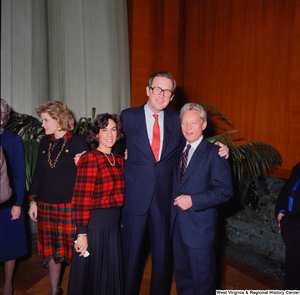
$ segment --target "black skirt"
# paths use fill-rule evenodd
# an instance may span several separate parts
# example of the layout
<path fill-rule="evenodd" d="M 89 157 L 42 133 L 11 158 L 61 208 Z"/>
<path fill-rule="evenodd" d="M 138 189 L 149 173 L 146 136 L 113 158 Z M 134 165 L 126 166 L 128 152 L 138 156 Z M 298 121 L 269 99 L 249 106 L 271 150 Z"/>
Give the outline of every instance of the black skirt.
<path fill-rule="evenodd" d="M 122 253 L 121 243 L 120 222 L 120 208 L 112 208 L 110 209 L 100 209 L 92 210 L 88 228 L 88 250 L 90 254 L 88 257 L 84 258 L 83 256 L 79 257 L 79 254 L 73 249 L 71 266 L 68 289 L 68 295 L 75 295 L 87 294 L 91 295 L 95 294 L 112 295 L 123 295 L 123 276 Z"/>

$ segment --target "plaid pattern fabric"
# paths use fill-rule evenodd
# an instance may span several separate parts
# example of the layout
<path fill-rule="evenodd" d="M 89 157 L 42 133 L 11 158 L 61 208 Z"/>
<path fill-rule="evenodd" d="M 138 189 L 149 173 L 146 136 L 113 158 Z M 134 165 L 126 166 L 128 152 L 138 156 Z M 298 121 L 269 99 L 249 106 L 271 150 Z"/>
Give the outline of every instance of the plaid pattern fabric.
<path fill-rule="evenodd" d="M 29 203 L 32 201 L 36 201 L 37 203 L 38 197 L 37 195 L 29 195 Z"/>
<path fill-rule="evenodd" d="M 70 264 L 72 255 L 73 243 L 73 239 L 76 232 L 76 228 L 73 220 L 72 205 L 71 203 L 63 204 L 50 204 L 42 202 L 38 202 L 38 219 L 37 226 L 38 248 L 39 255 L 42 255 L 44 260 L 49 261 L 53 259 L 56 263 L 64 261 Z"/>
<path fill-rule="evenodd" d="M 66 133 L 62 138 L 65 140 L 63 141 L 65 141 L 72 137 L 72 133 L 69 131 L 67 132 Z M 55 141 L 55 136 L 52 134 L 49 139 L 51 140 L 49 141 Z"/>
<path fill-rule="evenodd" d="M 114 154 L 115 160 L 115 166 L 111 166 L 104 154 L 96 150 L 94 150 L 81 156 L 77 166 L 77 175 L 73 198 L 72 201 L 74 218 L 77 226 L 87 226 L 90 218 L 90 210 L 98 208 L 110 208 L 123 206 L 125 187 L 125 182 L 123 174 L 124 162 L 121 156 Z M 109 159 L 113 164 L 113 157 L 108 154 Z"/>

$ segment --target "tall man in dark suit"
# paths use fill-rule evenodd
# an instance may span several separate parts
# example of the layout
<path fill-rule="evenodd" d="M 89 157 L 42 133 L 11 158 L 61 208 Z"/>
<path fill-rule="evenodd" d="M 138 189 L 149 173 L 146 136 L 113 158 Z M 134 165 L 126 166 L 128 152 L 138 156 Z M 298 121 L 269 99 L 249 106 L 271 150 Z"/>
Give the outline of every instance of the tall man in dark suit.
<path fill-rule="evenodd" d="M 122 213 L 123 227 L 122 235 L 125 282 L 125 294 L 130 295 L 139 294 L 140 283 L 143 268 L 141 264 L 146 235 L 149 229 L 152 264 L 152 268 L 150 294 L 168 294 L 168 265 L 169 261 L 168 257 L 169 243 L 168 237 L 169 229 L 169 208 L 172 186 L 172 169 L 174 161 L 174 156 L 182 140 L 179 115 L 171 110 L 165 109 L 173 98 L 176 85 L 174 80 L 170 74 L 165 72 L 154 73 L 150 78 L 146 90 L 148 102 L 140 107 L 127 109 L 121 112 L 124 133 L 126 138 L 126 147 L 128 151 L 128 157 L 125 163 L 124 171 L 125 181 L 125 205 Z M 153 139 L 153 131 L 157 120 L 159 127 L 159 147 L 155 147 L 159 154 L 155 157 L 151 146 Z M 156 120 L 153 115 L 158 115 Z"/>
<path fill-rule="evenodd" d="M 176 84 L 171 75 L 166 72 L 159 72 L 152 75 L 149 79 L 146 91 L 148 102 L 140 107 L 130 108 L 122 111 L 121 115 L 128 153 L 128 157 L 125 163 L 124 171 L 125 181 L 125 205 L 122 212 L 123 230 L 122 234 L 125 284 L 125 294 L 130 295 L 139 294 L 140 283 L 143 270 L 142 266 L 146 234 L 149 234 L 152 260 L 152 268 L 150 294 L 169 294 L 169 248 L 170 208 L 172 189 L 172 174 L 175 154 L 183 139 L 178 112 L 166 109 L 174 95 Z M 228 149 L 223 147 L 223 156 L 228 154 Z"/>
<path fill-rule="evenodd" d="M 190 103 L 183 106 L 180 115 L 182 132 L 186 140 L 181 145 L 176 153 L 173 177 L 173 199 L 171 205 L 171 234 L 173 234 L 173 241 L 175 276 L 177 292 L 178 295 L 202 294 L 215 294 L 215 252 L 217 221 L 217 210 L 216 206 L 227 201 L 232 195 L 232 183 L 230 166 L 226 160 L 218 156 L 218 147 L 206 140 L 202 134 L 207 125 L 206 112 L 199 104 Z"/>

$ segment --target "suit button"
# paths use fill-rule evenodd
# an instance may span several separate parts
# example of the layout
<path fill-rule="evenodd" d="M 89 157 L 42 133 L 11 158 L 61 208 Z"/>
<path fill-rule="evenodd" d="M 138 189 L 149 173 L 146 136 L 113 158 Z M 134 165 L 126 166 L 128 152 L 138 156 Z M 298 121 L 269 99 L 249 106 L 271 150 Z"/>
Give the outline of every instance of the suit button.
<path fill-rule="evenodd" d="M 156 179 L 152 179 L 153 183 L 155 180 Z"/>

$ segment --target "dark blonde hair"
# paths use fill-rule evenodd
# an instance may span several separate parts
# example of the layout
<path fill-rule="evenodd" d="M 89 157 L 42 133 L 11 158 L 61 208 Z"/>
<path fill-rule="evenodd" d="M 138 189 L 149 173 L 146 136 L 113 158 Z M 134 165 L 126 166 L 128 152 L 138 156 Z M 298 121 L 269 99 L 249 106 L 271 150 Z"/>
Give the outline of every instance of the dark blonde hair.
<path fill-rule="evenodd" d="M 66 104 L 64 102 L 58 101 L 49 101 L 42 103 L 38 104 L 35 110 L 36 110 L 37 114 L 41 117 L 41 114 L 47 112 L 52 118 L 57 120 L 58 124 L 62 131 L 70 131 L 74 129 L 74 121 L 73 117 L 68 109 Z"/>
<path fill-rule="evenodd" d="M 1 127 L 4 127 L 9 120 L 10 119 L 10 115 L 11 109 L 7 102 L 3 99 L 1 97 L 1 119 L 3 122 L 3 124 L 1 124 Z"/>

